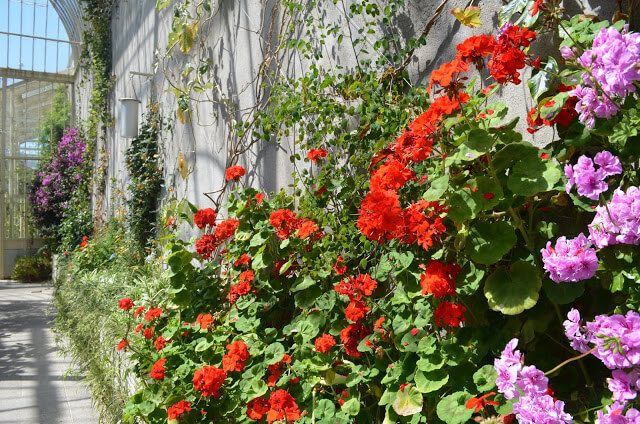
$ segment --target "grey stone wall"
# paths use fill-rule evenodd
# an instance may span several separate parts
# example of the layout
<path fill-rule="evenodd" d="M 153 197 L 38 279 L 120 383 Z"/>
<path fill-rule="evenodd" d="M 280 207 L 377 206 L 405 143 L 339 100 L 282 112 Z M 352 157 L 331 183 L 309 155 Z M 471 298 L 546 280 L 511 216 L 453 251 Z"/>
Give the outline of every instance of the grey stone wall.
<path fill-rule="evenodd" d="M 113 72 L 115 79 L 112 100 L 116 122 L 109 130 L 104 148 L 109 156 L 107 192 L 103 209 L 106 214 L 112 214 L 119 203 L 111 199 L 116 191 L 126 188 L 127 176 L 123 152 L 131 140 L 120 137 L 118 98 L 135 96 L 142 101 L 141 113 L 152 99 L 158 100 L 163 116 L 172 120 L 171 128 L 163 133 L 163 158 L 168 197 L 184 198 L 203 207 L 212 205 L 204 193 L 218 190 L 224 184 L 224 172 L 229 163 L 229 124 L 243 118 L 244 111 L 258 101 L 260 87 L 257 79 L 264 59 L 269 53 L 269 25 L 272 13 L 278 13 L 275 0 L 221 0 L 219 13 L 201 30 L 195 46 L 212 65 L 206 76 L 214 83 L 212 88 L 198 95 L 201 102 L 194 106 L 190 121 L 182 123 L 175 119 L 177 103 L 169 81 L 179 81 L 187 58 L 176 50 L 172 59 L 164 61 L 164 66 L 154 67 L 156 49 L 165 50 L 173 12 L 171 4 L 160 12 L 155 10 L 155 1 L 121 0 L 116 2 L 113 21 Z M 418 49 L 407 69 L 414 83 L 426 82 L 431 70 L 454 58 L 456 45 L 471 35 L 494 32 L 498 25 L 497 13 L 503 0 L 481 0 L 473 3 L 482 8 L 481 18 L 484 24 L 481 28 L 473 29 L 461 25 L 449 12 L 454 7 L 465 8 L 470 2 L 466 0 L 450 0 L 430 33 L 427 45 Z M 288 156 L 293 147 L 291 143 L 276 144 L 263 142 L 255 145 L 238 162 L 247 169 L 246 183 L 271 192 L 290 185 L 292 167 Z M 417 36 L 441 2 L 434 0 L 407 0 L 406 5 L 394 19 L 395 28 L 403 38 Z M 511 108 L 511 115 L 525 117 L 531 105 L 525 83 L 501 90 L 500 96 Z M 342 2 L 324 1 L 323 18 L 328 22 L 335 22 L 346 37 L 357 31 L 361 22 L 346 19 Z M 348 68 L 354 65 L 353 51 L 348 42 L 338 47 L 328 39 L 321 65 L 327 68 L 338 65 Z M 583 9 L 608 19 L 614 11 L 615 2 L 611 0 L 565 0 L 565 7 L 570 15 Z M 299 75 L 310 64 L 297 56 L 281 57 L 281 72 L 289 76 Z M 535 53 L 544 57 L 554 52 L 554 40 L 548 37 L 537 45 Z M 553 132 L 549 129 L 528 137 L 530 141 L 543 146 L 552 140 Z M 184 180 L 178 172 L 178 157 L 181 152 L 186 160 L 191 174 Z M 521 119 L 519 130 L 525 134 L 525 121 Z M 375 41 L 377 34 L 372 34 L 371 41 Z M 152 74 L 143 77 L 136 73 Z"/>

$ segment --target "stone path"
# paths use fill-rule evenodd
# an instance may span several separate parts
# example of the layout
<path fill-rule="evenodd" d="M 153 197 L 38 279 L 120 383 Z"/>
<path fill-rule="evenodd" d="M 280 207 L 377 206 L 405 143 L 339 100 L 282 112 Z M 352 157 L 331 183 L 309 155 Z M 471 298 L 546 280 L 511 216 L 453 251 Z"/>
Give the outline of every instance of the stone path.
<path fill-rule="evenodd" d="M 97 415 L 91 407 L 90 396 L 86 388 L 74 377 L 64 377 L 69 364 L 67 360 L 57 355 L 57 350 L 50 328 L 53 317 L 47 314 L 52 308 L 51 302 L 53 287 L 40 284 L 27 284 L 5 281 L 0 281 L 0 424 L 93 424 L 98 422 Z"/>

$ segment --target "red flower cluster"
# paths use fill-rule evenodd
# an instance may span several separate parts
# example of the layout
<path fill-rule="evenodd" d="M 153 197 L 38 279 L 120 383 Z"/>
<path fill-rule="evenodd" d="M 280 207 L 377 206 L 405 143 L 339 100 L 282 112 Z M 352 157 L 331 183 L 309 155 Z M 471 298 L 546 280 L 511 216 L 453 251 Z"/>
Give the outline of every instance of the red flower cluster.
<path fill-rule="evenodd" d="M 210 324 L 214 321 L 212 315 L 210 314 L 199 314 L 197 318 L 196 319 L 196 324 L 199 324 L 202 330 L 207 330 Z"/>
<path fill-rule="evenodd" d="M 429 85 L 426 91 L 430 93 L 434 84 L 440 85 L 445 92 L 450 96 L 455 97 L 463 86 L 461 81 L 467 77 L 459 78 L 459 74 L 462 73 L 467 72 L 469 68 L 468 63 L 457 58 L 452 61 L 445 63 L 439 68 L 432 72 Z"/>
<path fill-rule="evenodd" d="M 119 301 L 119 308 L 123 310 L 128 310 L 135 306 L 133 302 L 130 298 L 124 298 Z"/>
<path fill-rule="evenodd" d="M 457 45 L 457 58 L 466 63 L 473 63 L 478 69 L 482 69 L 484 66 L 484 58 L 492 54 L 496 43 L 494 36 L 482 35 L 478 36 L 473 36 L 468 38 L 462 43 Z"/>
<path fill-rule="evenodd" d="M 335 291 L 343 295 L 348 296 L 350 301 L 354 301 L 361 300 L 363 296 L 371 296 L 377 287 L 377 282 L 371 278 L 370 274 L 361 274 L 354 278 L 350 276 L 348 280 L 344 280 L 335 286 Z"/>
<path fill-rule="evenodd" d="M 238 219 L 229 219 L 222 222 L 217 226 L 215 230 L 214 235 L 217 240 L 218 244 L 229 238 L 233 236 L 240 223 Z"/>
<path fill-rule="evenodd" d="M 370 183 L 370 187 L 372 191 L 377 190 L 396 190 L 404 186 L 406 182 L 415 179 L 415 172 L 396 159 L 389 159 L 373 173 Z"/>
<path fill-rule="evenodd" d="M 215 235 L 205 234 L 195 242 L 196 252 L 199 255 L 204 259 L 209 259 L 219 244 L 218 240 Z"/>
<path fill-rule="evenodd" d="M 247 255 L 248 254 L 243 253 L 239 259 L 235 261 L 234 266 L 239 267 L 239 266 L 249 264 L 252 258 Z"/>
<path fill-rule="evenodd" d="M 361 352 L 358 351 L 357 348 L 361 340 L 362 340 L 372 333 L 370 331 L 359 323 L 349 324 L 349 325 L 341 331 L 340 336 L 341 340 L 344 344 L 346 353 L 351 356 L 357 357 L 361 357 Z"/>
<path fill-rule="evenodd" d="M 427 202 L 424 199 L 412 204 L 402 211 L 403 224 L 396 230 L 396 238 L 405 243 L 409 244 L 415 242 L 426 250 L 434 245 L 434 240 L 446 231 L 443 216 L 447 211 L 447 207 L 436 202 Z"/>
<path fill-rule="evenodd" d="M 440 326 L 445 325 L 453 327 L 458 327 L 461 323 L 465 321 L 464 313 L 467 309 L 463 306 L 458 304 L 443 301 L 434 312 L 436 325 Z"/>
<path fill-rule="evenodd" d="M 254 274 L 252 270 L 247 270 L 242 272 L 239 276 L 239 283 L 231 286 L 229 296 L 229 300 L 232 304 L 236 302 L 238 298 L 247 294 L 251 292 L 252 288 L 250 283 L 254 278 Z"/>
<path fill-rule="evenodd" d="M 371 240 L 383 243 L 394 238 L 398 227 L 402 224 L 401 210 L 398 195 L 394 190 L 373 190 L 365 196 L 362 202 L 357 222 L 357 226 L 361 232 Z"/>
<path fill-rule="evenodd" d="M 133 315 L 136 319 L 141 313 L 145 311 L 146 308 L 142 306 L 140 307 L 138 307 L 135 311 Z"/>
<path fill-rule="evenodd" d="M 247 416 L 254 420 L 260 420 L 267 413 L 267 419 L 270 424 L 276 421 L 284 420 L 288 422 L 295 422 L 302 416 L 294 399 L 286 390 L 278 390 L 270 394 L 269 401 L 261 396 L 249 402 L 247 408 Z"/>
<path fill-rule="evenodd" d="M 195 214 L 194 218 L 194 222 L 199 229 L 204 229 L 206 226 L 215 227 L 216 213 L 212 208 L 207 208 L 205 209 L 201 209 Z"/>
<path fill-rule="evenodd" d="M 283 359 L 277 363 L 268 366 L 268 371 L 271 373 L 267 380 L 267 386 L 275 386 L 280 376 L 285 363 L 292 363 L 292 358 L 288 354 L 284 354 Z"/>
<path fill-rule="evenodd" d="M 301 221 L 296 236 L 304 240 L 319 229 L 316 223 L 307 219 Z"/>
<path fill-rule="evenodd" d="M 159 381 L 164 379 L 165 375 L 165 364 L 167 360 L 166 358 L 162 358 L 155 362 L 153 366 L 152 367 L 150 374 L 151 378 L 152 378 Z"/>
<path fill-rule="evenodd" d="M 149 322 L 154 319 L 160 317 L 163 311 L 161 308 L 156 308 L 152 307 L 146 312 L 145 317 L 145 321 Z"/>
<path fill-rule="evenodd" d="M 129 344 L 128 340 L 123 339 L 118 343 L 117 350 L 119 351 L 126 347 Z"/>
<path fill-rule="evenodd" d="M 335 339 L 329 334 L 323 334 L 322 336 L 316 339 L 314 348 L 316 352 L 327 353 L 336 343 Z"/>
<path fill-rule="evenodd" d="M 293 230 L 299 229 L 301 222 L 300 218 L 297 218 L 295 213 L 287 209 L 280 209 L 275 211 L 270 215 L 269 222 L 277 231 L 277 237 L 283 240 L 289 238 L 293 234 Z"/>
<path fill-rule="evenodd" d="M 242 166 L 236 165 L 228 168 L 225 172 L 225 177 L 227 181 L 233 180 L 236 181 L 241 177 L 245 175 L 246 171 Z"/>
<path fill-rule="evenodd" d="M 320 148 L 316 148 L 318 149 L 312 149 L 308 152 L 307 157 L 310 161 L 316 162 L 327 156 L 328 152 L 326 149 Z"/>
<path fill-rule="evenodd" d="M 491 59 L 488 63 L 488 67 L 493 78 L 499 83 L 505 85 L 511 82 L 517 85 L 521 83 L 519 70 L 524 68 L 526 56 L 522 49 L 528 47 L 532 41 L 536 39 L 536 33 L 514 25 L 507 24 L 498 36 L 496 44 Z"/>
<path fill-rule="evenodd" d="M 161 334 L 156 340 L 154 343 L 155 346 L 157 351 L 159 351 L 163 349 L 166 345 L 167 344 L 173 342 L 170 340 L 166 340 Z"/>
<path fill-rule="evenodd" d="M 154 333 L 153 332 L 154 328 L 148 328 L 144 330 L 143 335 L 145 339 L 149 339 L 153 338 Z"/>
<path fill-rule="evenodd" d="M 214 366 L 204 366 L 195 372 L 192 380 L 195 390 L 200 391 L 204 397 L 208 397 L 213 396 L 217 400 L 220 396 L 219 390 L 227 377 L 227 372 Z"/>
<path fill-rule="evenodd" d="M 435 298 L 441 298 L 448 295 L 452 296 L 456 294 L 455 287 L 455 283 L 457 275 L 460 270 L 460 266 L 456 264 L 452 264 L 446 265 L 436 260 L 430 260 L 425 271 L 421 276 L 420 284 L 421 284 L 423 295 L 429 294 L 433 294 Z"/>
<path fill-rule="evenodd" d="M 231 343 L 226 346 L 228 353 L 222 357 L 222 368 L 226 371 L 241 371 L 245 366 L 245 362 L 249 357 L 249 353 L 246 344 L 242 341 L 238 341 Z"/>
<path fill-rule="evenodd" d="M 342 255 L 339 255 L 336 260 L 336 262 L 333 266 L 334 272 L 335 270 L 336 275 L 343 275 L 345 274 L 347 270 L 347 266 L 342 264 L 344 264 L 344 259 Z"/>
<path fill-rule="evenodd" d="M 173 420 L 178 419 L 182 414 L 191 410 L 191 405 L 187 400 L 182 400 L 168 408 L 168 419 Z"/>

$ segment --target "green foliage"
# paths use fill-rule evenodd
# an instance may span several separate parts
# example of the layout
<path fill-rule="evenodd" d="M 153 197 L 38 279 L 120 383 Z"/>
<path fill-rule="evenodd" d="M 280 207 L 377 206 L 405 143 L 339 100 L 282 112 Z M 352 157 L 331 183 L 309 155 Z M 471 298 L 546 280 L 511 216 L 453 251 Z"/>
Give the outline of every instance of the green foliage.
<path fill-rule="evenodd" d="M 132 377 L 132 370 L 127 357 L 116 350 L 117 339 L 126 323 L 117 302 L 125 296 L 151 302 L 165 286 L 156 263 L 149 263 L 141 268 L 138 253 L 127 249 L 131 244 L 125 241 L 126 231 L 117 223 L 111 222 L 103 233 L 98 234 L 95 239 L 85 241 L 84 247 L 61 256 L 54 298 L 54 304 L 56 308 L 55 329 L 56 336 L 65 341 L 59 343 L 65 353 L 71 357 L 74 369 L 86 377 L 85 382 L 90 386 L 94 405 L 105 422 L 118 422 L 122 416 L 124 406 L 130 395 L 127 382 Z"/>
<path fill-rule="evenodd" d="M 130 178 L 128 189 L 131 197 L 127 201 L 127 222 L 132 238 L 143 254 L 150 247 L 157 232 L 157 211 L 160 192 L 163 183 L 162 170 L 159 165 L 159 144 L 161 121 L 158 110 L 157 105 L 151 104 L 148 114 L 139 131 L 139 135 L 131 141 L 131 145 L 126 153 L 126 164 Z"/>
<path fill-rule="evenodd" d="M 42 156 L 47 157 L 51 152 L 53 147 L 62 137 L 64 129 L 69 127 L 71 115 L 71 102 L 69 96 L 69 90 L 67 85 L 60 85 L 55 88 L 53 102 L 50 110 L 46 113 L 42 122 L 38 140 L 42 150 Z"/>
<path fill-rule="evenodd" d="M 11 279 L 23 282 L 37 282 L 47 280 L 51 278 L 52 266 L 51 258 L 44 252 L 41 252 L 37 254 L 18 257 L 11 275 Z"/>

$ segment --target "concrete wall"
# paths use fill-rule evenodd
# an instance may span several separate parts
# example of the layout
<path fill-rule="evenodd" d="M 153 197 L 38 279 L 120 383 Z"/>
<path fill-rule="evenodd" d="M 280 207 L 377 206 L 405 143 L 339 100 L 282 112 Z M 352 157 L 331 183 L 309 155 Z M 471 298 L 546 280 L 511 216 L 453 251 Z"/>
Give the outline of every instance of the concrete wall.
<path fill-rule="evenodd" d="M 215 86 L 199 96 L 202 102 L 195 106 L 190 122 L 182 123 L 175 119 L 177 104 L 169 80 L 178 81 L 187 58 L 178 51 L 158 69 L 154 69 L 155 49 L 165 50 L 173 13 L 172 4 L 160 12 L 155 10 L 155 1 L 121 0 L 116 2 L 113 20 L 113 72 L 115 79 L 112 100 L 116 122 L 109 130 L 104 148 L 109 156 L 107 192 L 103 209 L 109 215 L 119 204 L 111 199 L 115 191 L 126 188 L 127 175 L 123 152 L 129 145 L 129 139 L 120 137 L 118 98 L 136 96 L 142 103 L 141 112 L 152 98 L 159 102 L 163 116 L 172 119 L 171 129 L 163 134 L 165 176 L 169 197 L 185 198 L 203 207 L 212 205 L 203 193 L 218 190 L 224 184 L 224 172 L 228 165 L 229 122 L 243 118 L 243 109 L 253 106 L 258 100 L 256 79 L 259 75 L 259 68 L 269 48 L 269 24 L 272 13 L 278 13 L 273 0 L 222 0 L 218 14 L 202 29 L 193 51 L 199 50 L 204 58 L 211 59 L 211 68 L 207 76 Z M 449 12 L 454 7 L 466 8 L 469 0 L 450 0 L 430 33 L 428 44 L 418 50 L 407 70 L 415 83 L 426 82 L 430 71 L 455 57 L 455 46 L 471 35 L 494 32 L 498 24 L 497 12 L 503 0 L 481 0 L 473 3 L 482 8 L 481 18 L 485 25 L 475 30 L 461 25 Z M 278 190 L 291 182 L 290 145 L 262 142 L 252 147 L 239 161 L 248 171 L 245 182 L 268 191 Z M 440 2 L 435 0 L 409 0 L 393 21 L 403 38 L 418 36 Z M 609 20 L 616 6 L 612 0 L 565 0 L 565 6 L 570 15 L 583 9 Z M 524 117 L 531 106 L 525 83 L 501 91 L 500 96 L 511 108 L 511 115 Z M 353 51 L 348 42 L 338 47 L 328 39 L 321 65 L 328 67 L 339 64 L 348 68 L 354 66 Z M 347 40 L 350 30 L 356 33 L 360 22 L 347 20 L 340 2 L 325 1 L 322 12 L 324 20 L 337 23 Z M 309 65 L 296 56 L 282 58 L 282 72 L 290 76 L 296 76 Z M 547 37 L 533 53 L 546 57 L 554 52 L 553 39 Z M 551 142 L 552 133 L 549 129 L 528 138 L 538 146 Z M 178 171 L 178 155 L 184 155 L 191 174 L 184 181 Z M 519 130 L 527 135 L 523 118 Z M 132 72 L 153 74 L 150 78 Z"/>

